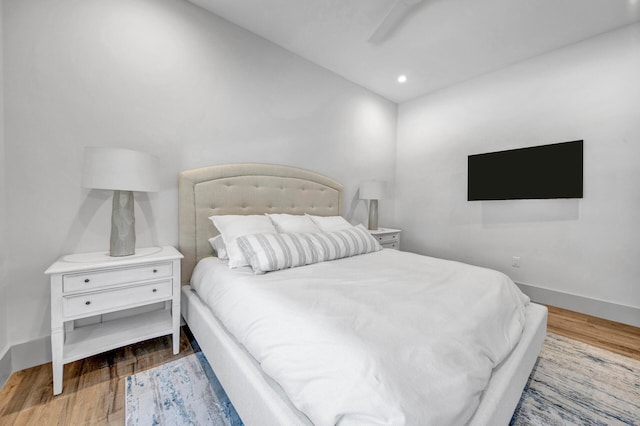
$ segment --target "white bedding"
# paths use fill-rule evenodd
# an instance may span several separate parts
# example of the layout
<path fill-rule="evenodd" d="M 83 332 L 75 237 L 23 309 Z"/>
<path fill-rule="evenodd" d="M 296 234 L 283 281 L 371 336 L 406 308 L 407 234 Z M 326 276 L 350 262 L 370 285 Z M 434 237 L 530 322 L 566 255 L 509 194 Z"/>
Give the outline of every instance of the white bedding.
<path fill-rule="evenodd" d="M 212 258 L 201 260 L 193 274 L 192 285 L 224 325 L 261 365 L 263 371 L 278 382 L 294 405 L 316 425 L 349 424 L 464 424 L 471 418 L 494 367 L 506 357 L 519 339 L 525 320 L 524 307 L 529 301 L 506 276 L 496 271 L 392 250 L 384 251 L 256 276 L 249 268 L 231 270 L 222 262 Z"/>

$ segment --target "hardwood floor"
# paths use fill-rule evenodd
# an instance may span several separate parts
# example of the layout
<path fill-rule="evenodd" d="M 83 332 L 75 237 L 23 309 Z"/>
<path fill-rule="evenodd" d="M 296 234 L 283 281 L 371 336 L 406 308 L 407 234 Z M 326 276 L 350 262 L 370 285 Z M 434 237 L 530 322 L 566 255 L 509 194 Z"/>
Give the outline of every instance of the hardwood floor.
<path fill-rule="evenodd" d="M 547 326 L 547 331 L 557 334 L 614 352 L 629 357 L 640 360 L 640 328 L 570 311 L 565 309 L 549 306 L 549 318 Z"/>
<path fill-rule="evenodd" d="M 170 336 L 157 338 L 95 356 L 66 365 L 64 371 L 64 388 L 62 394 L 54 397 L 52 393 L 52 376 L 50 363 L 13 373 L 0 393 L 0 425 L 124 425 L 124 383 L 127 376 L 193 353 L 189 338 L 183 329 L 181 336 L 181 353 L 176 356 L 172 355 Z M 549 306 L 548 331 L 590 344 L 640 360 L 640 328 L 633 327 Z"/>
<path fill-rule="evenodd" d="M 0 393 L 0 425 L 124 425 L 125 407 L 124 383 L 127 376 L 165 363 L 193 353 L 189 338 L 181 332 L 180 353 L 174 356 L 172 352 L 171 337 L 167 336 L 149 340 L 94 356 L 65 365 L 64 372 L 63 394 L 53 396 L 51 363 L 45 364 L 13 373 Z"/>

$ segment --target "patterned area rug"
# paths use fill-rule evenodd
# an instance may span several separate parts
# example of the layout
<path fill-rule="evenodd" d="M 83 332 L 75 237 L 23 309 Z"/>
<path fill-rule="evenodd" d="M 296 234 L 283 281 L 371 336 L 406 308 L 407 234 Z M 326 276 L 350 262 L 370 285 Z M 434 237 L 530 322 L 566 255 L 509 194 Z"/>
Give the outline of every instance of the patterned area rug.
<path fill-rule="evenodd" d="M 548 333 L 536 364 L 511 421 L 512 425 L 640 425 L 640 361 L 626 357 L 554 334 Z"/>
<path fill-rule="evenodd" d="M 241 426 L 242 422 L 217 379 L 201 351 L 169 363 L 126 377 L 126 425 L 201 425 L 224 426 Z"/>
<path fill-rule="evenodd" d="M 553 334 L 548 334 L 538 360 L 512 419 L 510 425 L 640 425 L 640 362 L 617 354 Z M 126 384 L 126 425 L 182 425 L 186 424 L 207 425 L 242 426 L 241 421 L 202 353 L 198 352 L 167 364 L 127 377 Z"/>

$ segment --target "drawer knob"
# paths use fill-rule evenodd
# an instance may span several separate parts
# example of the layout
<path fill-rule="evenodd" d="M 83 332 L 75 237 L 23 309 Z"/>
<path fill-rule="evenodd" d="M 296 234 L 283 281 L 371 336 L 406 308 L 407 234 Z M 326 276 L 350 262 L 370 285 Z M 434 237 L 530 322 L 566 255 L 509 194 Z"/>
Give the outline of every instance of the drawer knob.
<path fill-rule="evenodd" d="M 153 273 L 157 273 L 159 271 L 157 269 L 153 269 Z"/>
<path fill-rule="evenodd" d="M 157 293 L 157 289 L 155 287 L 152 291 L 155 293 L 156 291 Z"/>
<path fill-rule="evenodd" d="M 86 283 L 89 283 L 90 281 L 91 280 L 87 278 L 83 281 Z"/>
<path fill-rule="evenodd" d="M 91 301 L 87 301 L 86 300 L 85 305 L 90 305 L 91 303 Z"/>

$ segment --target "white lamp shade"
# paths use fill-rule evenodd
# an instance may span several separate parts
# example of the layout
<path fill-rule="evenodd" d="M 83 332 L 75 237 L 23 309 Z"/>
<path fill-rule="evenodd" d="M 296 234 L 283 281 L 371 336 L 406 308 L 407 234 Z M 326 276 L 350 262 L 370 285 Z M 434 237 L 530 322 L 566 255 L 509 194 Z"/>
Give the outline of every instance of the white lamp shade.
<path fill-rule="evenodd" d="M 108 147 L 85 147 L 84 152 L 83 175 L 82 186 L 88 188 L 127 191 L 154 192 L 158 191 L 159 162 L 157 157 L 149 154 L 127 149 Z"/>
<path fill-rule="evenodd" d="M 359 198 L 369 200 L 377 200 L 385 198 L 387 182 L 386 181 L 370 180 L 361 183 L 359 193 Z"/>

